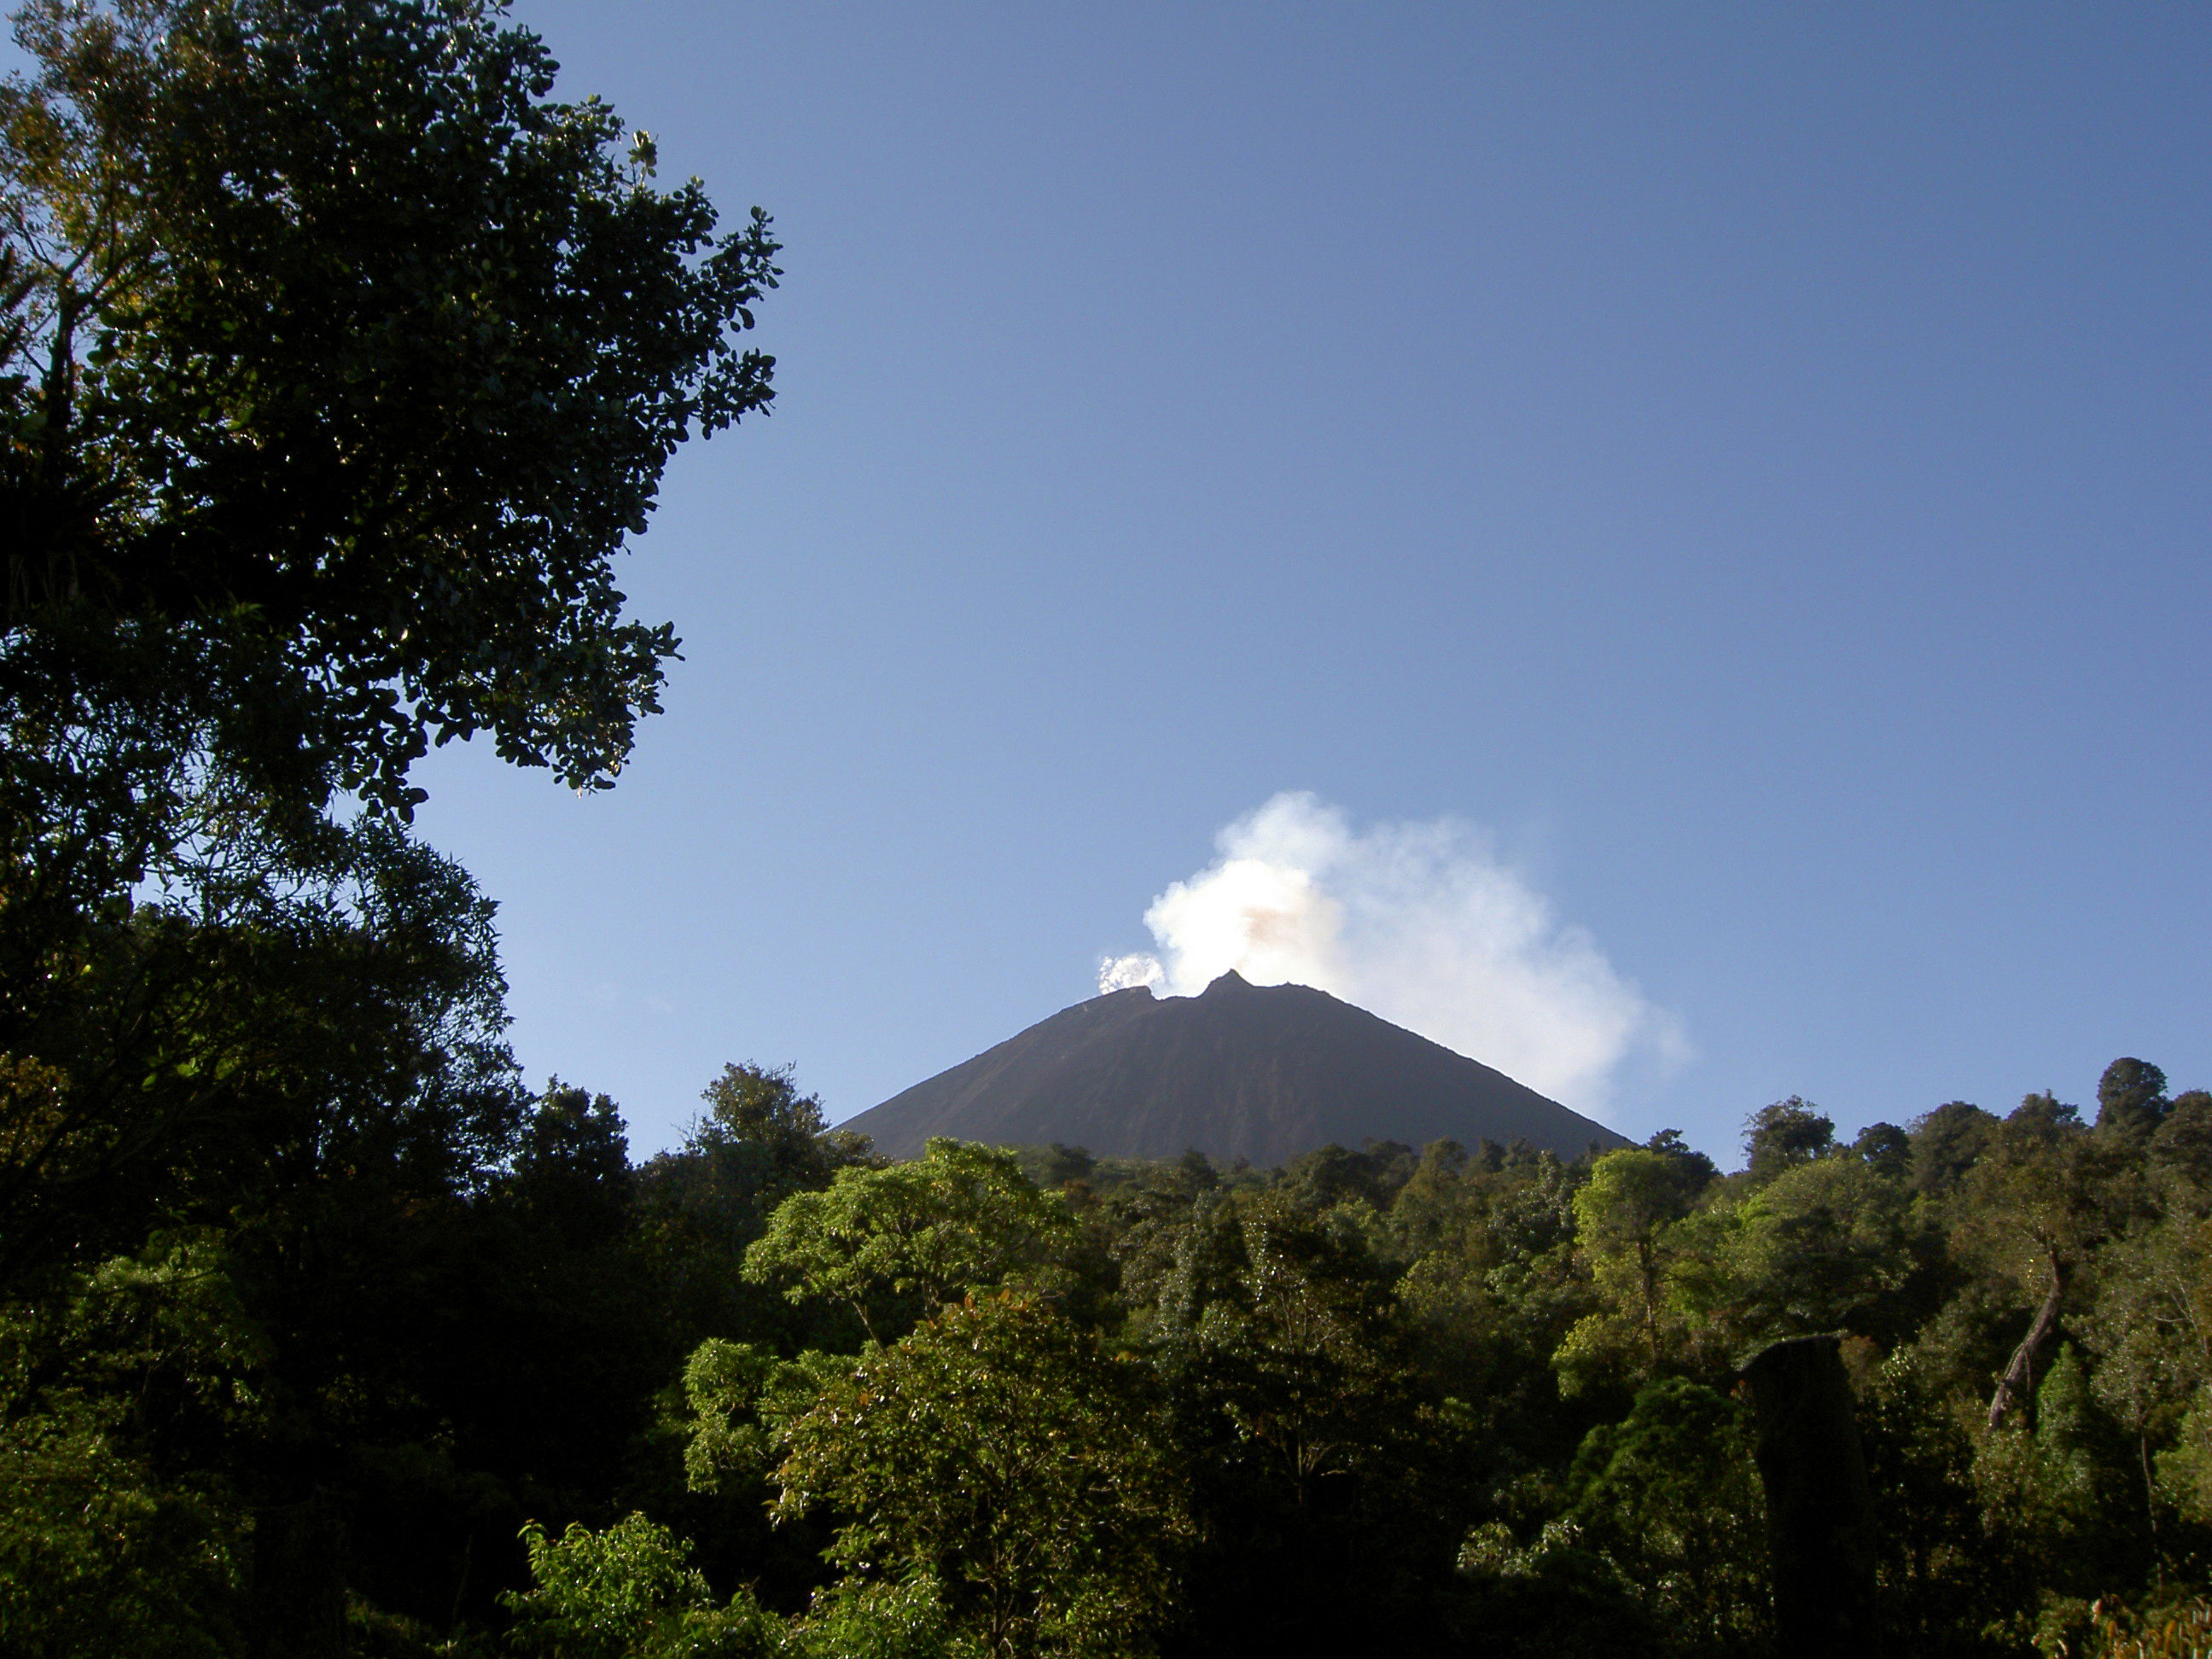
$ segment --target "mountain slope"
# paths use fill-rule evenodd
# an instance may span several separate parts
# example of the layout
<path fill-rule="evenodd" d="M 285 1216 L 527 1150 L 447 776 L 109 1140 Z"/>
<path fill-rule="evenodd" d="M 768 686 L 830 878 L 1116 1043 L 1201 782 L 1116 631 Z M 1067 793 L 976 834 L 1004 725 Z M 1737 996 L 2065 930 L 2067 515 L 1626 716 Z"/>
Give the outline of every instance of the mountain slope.
<path fill-rule="evenodd" d="M 1434 1139 L 1525 1140 L 1566 1157 L 1627 1144 L 1623 1138 L 1492 1069 L 1317 990 L 1298 986 L 1254 987 L 1231 971 L 1194 998 L 1157 999 L 1144 987 L 1112 993 L 1075 1006 L 845 1121 L 893 1156 L 914 1156 L 931 1135 L 1003 1144 L 1078 1144 L 1099 1155 L 1173 1157 L 1194 1146 L 1216 1158 L 1271 1166 L 1330 1142 L 1355 1147 L 1370 1137 L 1421 1145 Z"/>

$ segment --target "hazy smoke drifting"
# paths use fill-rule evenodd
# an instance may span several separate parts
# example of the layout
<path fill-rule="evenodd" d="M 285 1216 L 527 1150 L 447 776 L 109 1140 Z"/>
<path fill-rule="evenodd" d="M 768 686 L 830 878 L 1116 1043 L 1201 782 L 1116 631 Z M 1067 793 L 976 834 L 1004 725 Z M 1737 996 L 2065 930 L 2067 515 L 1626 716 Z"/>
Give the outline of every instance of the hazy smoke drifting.
<path fill-rule="evenodd" d="M 1148 985 L 1162 994 L 1192 995 L 1232 967 L 1254 984 L 1298 983 L 1322 989 L 1501 1070 L 1544 1093 L 1587 1112 L 1604 1109 L 1620 1067 L 1638 1055 L 1671 1064 L 1688 1053 L 1676 1022 L 1620 976 L 1584 929 L 1556 922 L 1546 901 L 1496 860 L 1478 832 L 1454 820 L 1379 825 L 1354 834 L 1342 812 L 1307 793 L 1285 793 L 1228 826 L 1217 836 L 1218 861 L 1161 893 L 1143 917 L 1161 952 L 1102 958 L 1101 990 Z"/>

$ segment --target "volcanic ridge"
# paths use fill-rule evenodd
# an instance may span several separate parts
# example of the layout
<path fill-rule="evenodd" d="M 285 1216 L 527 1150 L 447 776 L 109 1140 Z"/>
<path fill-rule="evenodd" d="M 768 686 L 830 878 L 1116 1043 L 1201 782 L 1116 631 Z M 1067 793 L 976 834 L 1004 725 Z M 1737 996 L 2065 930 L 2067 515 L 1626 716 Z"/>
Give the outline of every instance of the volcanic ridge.
<path fill-rule="evenodd" d="M 933 1135 L 1005 1146 L 1064 1143 L 1103 1156 L 1173 1158 L 1194 1147 L 1218 1161 L 1274 1166 L 1331 1142 L 1353 1147 L 1371 1138 L 1418 1146 L 1448 1138 L 1472 1148 L 1484 1138 L 1506 1145 L 1518 1139 L 1568 1158 L 1628 1145 L 1625 1138 L 1484 1065 L 1316 989 L 1294 985 L 1255 987 L 1231 970 L 1194 997 L 1157 999 L 1147 987 L 1119 990 L 1069 1007 L 976 1056 L 915 1085 L 840 1125 L 872 1136 L 879 1151 L 901 1158 L 917 1155 Z"/>

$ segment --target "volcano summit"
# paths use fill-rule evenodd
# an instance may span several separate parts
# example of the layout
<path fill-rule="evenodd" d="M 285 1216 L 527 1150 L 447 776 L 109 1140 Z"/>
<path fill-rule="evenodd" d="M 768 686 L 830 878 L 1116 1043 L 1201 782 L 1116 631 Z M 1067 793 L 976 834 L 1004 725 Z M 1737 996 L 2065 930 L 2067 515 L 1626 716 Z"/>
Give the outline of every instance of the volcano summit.
<path fill-rule="evenodd" d="M 932 1135 L 1004 1145 L 1066 1143 L 1105 1156 L 1172 1158 L 1194 1146 L 1217 1160 L 1273 1166 L 1331 1142 L 1354 1147 L 1370 1137 L 1419 1146 L 1445 1137 L 1464 1144 L 1522 1139 L 1567 1158 L 1627 1145 L 1623 1137 L 1489 1067 L 1318 990 L 1296 985 L 1256 988 L 1231 970 L 1194 997 L 1158 999 L 1143 986 L 1111 993 L 1072 1006 L 840 1125 L 872 1135 L 881 1151 L 900 1158 L 917 1155 Z"/>

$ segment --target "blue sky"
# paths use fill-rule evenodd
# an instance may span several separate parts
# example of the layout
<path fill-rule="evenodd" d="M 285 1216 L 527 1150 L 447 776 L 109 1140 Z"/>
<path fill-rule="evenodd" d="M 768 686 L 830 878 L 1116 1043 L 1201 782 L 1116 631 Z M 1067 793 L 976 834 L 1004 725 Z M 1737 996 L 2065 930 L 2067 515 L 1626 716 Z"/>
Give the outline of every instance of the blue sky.
<path fill-rule="evenodd" d="M 665 1143 L 725 1059 L 793 1062 L 836 1116 L 856 1111 L 1094 991 L 1101 955 L 1156 951 L 1147 906 L 1216 860 L 1216 834 L 1284 791 L 1309 791 L 1358 837 L 1447 819 L 1467 859 L 1510 877 L 1680 1041 L 1623 1049 L 1602 1114 L 1632 1135 L 1672 1125 L 1725 1155 L 1751 1109 L 1795 1091 L 1853 1127 L 1963 1097 L 2002 1110 L 2032 1088 L 2087 1101 L 2109 1059 L 2139 1054 L 2185 1086 L 2212 1084 L 2212 511 L 2210 10 L 2188 6 L 745 5 L 523 0 L 574 96 L 598 91 L 659 139 L 664 179 L 696 172 L 732 216 L 759 202 L 787 241 L 786 285 L 760 313 L 781 386 L 775 416 L 684 453 L 623 575 L 639 615 L 676 623 L 686 656 L 617 791 L 585 800 L 470 752 L 436 757 L 422 824 L 499 898 L 522 1060 L 617 1096 L 642 1148 Z"/>

